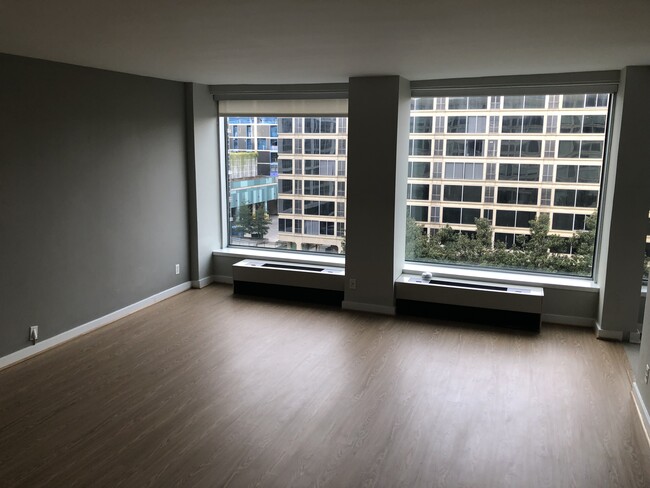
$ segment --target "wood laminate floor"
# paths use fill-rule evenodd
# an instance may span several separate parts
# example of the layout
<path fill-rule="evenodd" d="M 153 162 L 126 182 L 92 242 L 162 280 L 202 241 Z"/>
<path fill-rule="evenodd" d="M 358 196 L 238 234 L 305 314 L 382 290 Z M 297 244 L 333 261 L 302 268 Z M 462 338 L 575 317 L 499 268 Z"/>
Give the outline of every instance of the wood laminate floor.
<path fill-rule="evenodd" d="M 225 487 L 522 487 L 650 487 L 650 453 L 631 398 L 628 362 L 621 344 L 596 340 L 591 330 L 546 325 L 539 335 L 480 329 L 424 320 L 345 312 L 337 309 L 232 296 L 230 286 L 217 285 L 187 292 L 0 372 L 0 487 L 143 487 L 152 486 Z"/>

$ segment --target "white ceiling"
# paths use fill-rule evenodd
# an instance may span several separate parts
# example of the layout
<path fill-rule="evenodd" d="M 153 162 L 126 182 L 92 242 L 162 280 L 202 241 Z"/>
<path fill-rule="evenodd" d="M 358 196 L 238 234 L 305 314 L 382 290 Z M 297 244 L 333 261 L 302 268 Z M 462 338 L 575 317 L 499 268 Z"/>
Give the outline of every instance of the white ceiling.
<path fill-rule="evenodd" d="M 211 84 L 341 82 L 352 76 L 398 74 L 412 80 L 461 77 L 618 69 L 627 65 L 650 64 L 650 0 L 229 0 L 0 0 L 0 52 L 163 78 Z"/>

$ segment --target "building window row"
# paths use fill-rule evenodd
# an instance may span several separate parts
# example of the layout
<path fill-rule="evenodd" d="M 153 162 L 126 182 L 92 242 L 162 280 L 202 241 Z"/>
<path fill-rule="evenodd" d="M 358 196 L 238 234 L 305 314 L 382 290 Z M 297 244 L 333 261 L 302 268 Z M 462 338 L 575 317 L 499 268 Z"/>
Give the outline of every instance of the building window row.
<path fill-rule="evenodd" d="M 409 139 L 409 156 L 440 156 L 445 155 L 449 157 L 479 157 L 528 158 L 542 158 L 542 146 L 545 141 L 543 157 L 563 159 L 570 158 L 593 159 L 602 159 L 603 155 L 604 141 L 600 140 L 560 140 L 558 145 L 555 140 L 550 141 L 517 139 L 488 140 L 487 153 L 485 153 L 485 139 L 451 139 L 447 140 L 439 139 Z"/>
<path fill-rule="evenodd" d="M 496 190 L 496 204 L 513 205 L 549 206 L 564 207 L 597 208 L 599 190 L 560 189 L 521 187 L 504 187 L 498 186 Z M 466 185 L 447 185 L 407 184 L 407 196 L 408 200 L 431 201 L 459 202 L 482 203 L 494 203 L 495 193 L 495 187 L 489 187 Z"/>
<path fill-rule="evenodd" d="M 507 110 L 517 110 L 521 109 L 538 110 L 546 109 L 607 108 L 609 99 L 608 94 L 581 94 L 577 95 L 553 95 L 497 96 L 486 96 L 435 98 L 427 97 L 415 98 L 411 99 L 411 111 L 421 111 L 468 110 L 496 110 L 500 109 Z"/>
<path fill-rule="evenodd" d="M 334 236 L 343 237 L 345 234 L 345 224 L 342 222 L 311 220 L 279 218 L 278 221 L 278 231 L 284 233 L 303 234 L 317 236 Z"/>
<path fill-rule="evenodd" d="M 347 118 L 343 117 L 279 117 L 277 120 L 278 132 L 281 134 L 345 134 L 347 131 Z"/>
<path fill-rule="evenodd" d="M 562 183 L 597 184 L 600 182 L 601 165 L 574 165 L 560 164 L 556 165 L 546 164 L 542 165 L 529 163 L 498 163 L 498 174 L 497 170 L 497 163 L 447 162 L 444 165 L 444 179 L 453 180 L 483 180 L 483 171 L 485 165 L 485 180 L 540 182 L 540 169 L 542 182 L 552 182 L 555 169 L 555 182 Z M 408 177 L 423 179 L 443 179 L 442 162 L 411 162 L 408 167 Z"/>

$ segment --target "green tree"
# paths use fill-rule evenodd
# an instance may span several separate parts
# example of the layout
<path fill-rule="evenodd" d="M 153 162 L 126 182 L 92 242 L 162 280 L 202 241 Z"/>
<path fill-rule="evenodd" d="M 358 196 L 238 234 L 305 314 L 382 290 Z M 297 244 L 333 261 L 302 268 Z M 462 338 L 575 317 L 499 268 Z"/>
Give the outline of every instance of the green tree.
<path fill-rule="evenodd" d="M 259 205 L 256 209 L 254 213 L 251 225 L 251 229 L 250 233 L 256 237 L 263 238 L 268 232 L 270 224 L 270 220 L 265 211 L 263 206 Z"/>
<path fill-rule="evenodd" d="M 490 221 L 485 219 L 475 219 L 476 232 L 467 236 L 448 226 L 438 229 L 434 235 L 427 236 L 423 228 L 414 219 L 407 219 L 406 238 L 406 259 L 428 262 L 459 262 L 470 264 L 504 268 L 527 269 L 551 272 L 558 272 L 588 275 L 591 270 L 596 228 L 596 215 L 589 216 L 585 223 L 585 230 L 577 232 L 570 240 L 550 233 L 550 220 L 548 214 L 542 214 L 537 219 L 529 221 L 530 235 L 518 236 L 513 247 L 509 248 L 502 242 L 492 243 L 492 229 Z M 567 254 L 571 245 L 573 249 L 573 254 Z"/>
<path fill-rule="evenodd" d="M 238 208 L 236 223 L 242 229 L 244 233 L 252 233 L 253 225 L 253 214 L 252 209 L 250 204 L 244 204 Z"/>

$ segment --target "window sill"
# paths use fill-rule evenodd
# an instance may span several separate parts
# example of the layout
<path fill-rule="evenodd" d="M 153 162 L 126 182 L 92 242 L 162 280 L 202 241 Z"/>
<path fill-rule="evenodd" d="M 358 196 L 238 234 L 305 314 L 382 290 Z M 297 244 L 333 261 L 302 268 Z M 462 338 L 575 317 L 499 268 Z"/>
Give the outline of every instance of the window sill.
<path fill-rule="evenodd" d="M 284 261 L 338 267 L 345 267 L 345 257 L 338 255 L 330 256 L 324 255 L 293 252 L 254 250 L 236 248 L 224 248 L 213 251 L 213 256 L 243 258 L 266 259 L 276 261 Z"/>
<path fill-rule="evenodd" d="M 601 287 L 592 280 L 587 278 L 577 278 L 561 276 L 535 275 L 523 273 L 452 267 L 419 263 L 406 263 L 402 271 L 406 274 L 420 274 L 425 271 L 431 272 L 433 276 L 449 278 L 458 278 L 497 283 L 505 283 L 556 289 L 575 290 L 598 293 Z"/>

